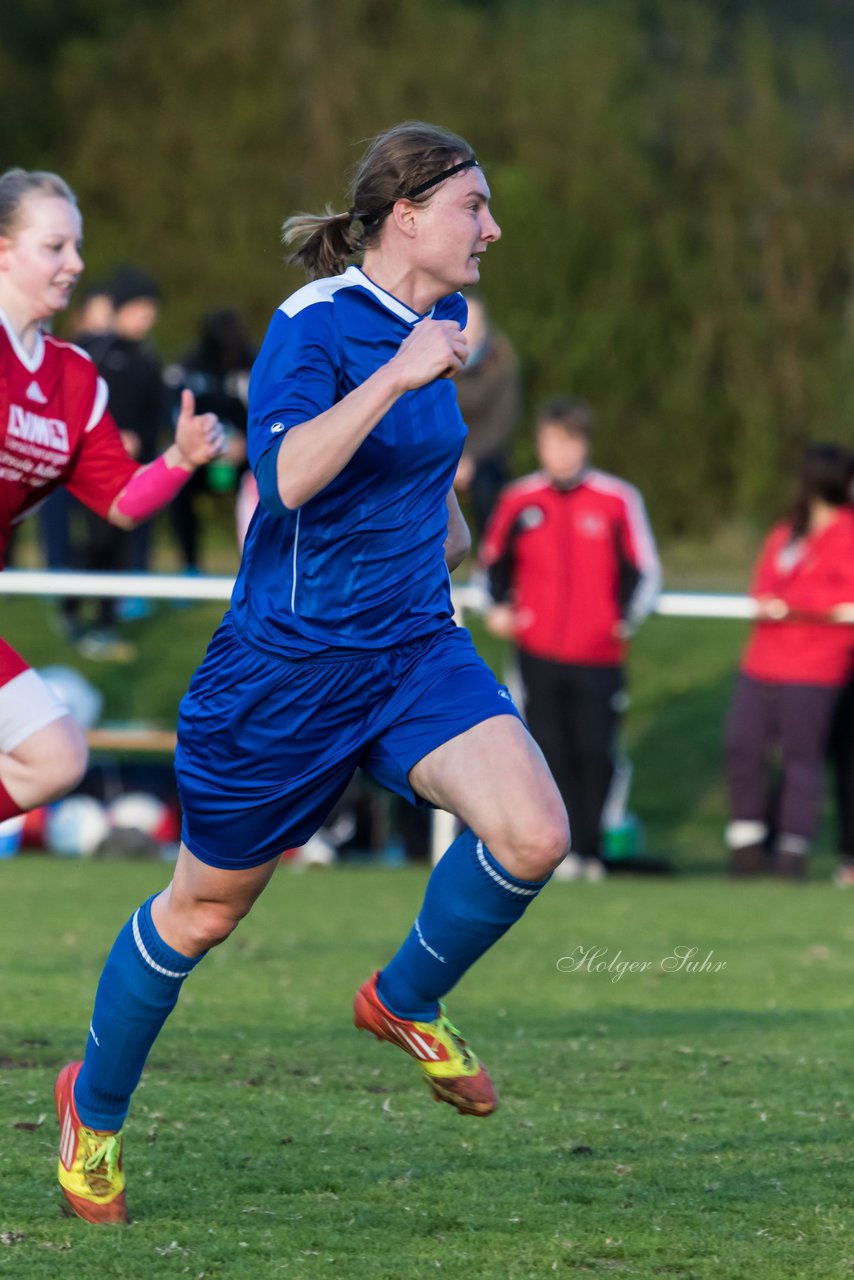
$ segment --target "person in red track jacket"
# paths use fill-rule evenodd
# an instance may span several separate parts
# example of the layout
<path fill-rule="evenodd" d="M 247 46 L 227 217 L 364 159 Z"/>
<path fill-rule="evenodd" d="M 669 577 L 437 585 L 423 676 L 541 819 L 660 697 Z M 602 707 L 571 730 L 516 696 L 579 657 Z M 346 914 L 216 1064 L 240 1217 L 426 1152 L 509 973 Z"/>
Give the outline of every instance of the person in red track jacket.
<path fill-rule="evenodd" d="M 805 450 L 798 493 L 789 519 L 773 527 L 764 544 L 754 574 L 752 593 L 757 602 L 757 617 L 743 657 L 727 721 L 725 745 L 730 814 L 727 836 L 733 875 L 757 874 L 764 870 L 766 846 L 772 828 L 776 833 L 773 868 L 777 875 L 799 879 L 806 875 L 807 857 L 820 814 L 825 746 L 834 708 L 854 663 L 854 542 L 854 510 L 848 505 L 854 460 L 847 448 L 833 444 L 818 444 Z M 779 791 L 772 815 L 767 776 L 768 757 L 776 747 L 782 756 Z"/>
<path fill-rule="evenodd" d="M 529 728 L 543 751 L 567 807 L 571 830 L 571 852 L 558 872 L 566 878 L 584 875 L 591 879 L 602 878 L 601 817 L 613 776 L 617 728 L 623 697 L 623 668 L 629 636 L 652 608 L 660 585 L 660 563 L 642 497 L 630 483 L 588 465 L 593 413 L 585 402 L 563 397 L 544 406 L 537 420 L 536 443 L 542 470 L 510 485 L 502 494 L 486 530 L 480 553 L 494 603 L 486 618 L 492 633 L 512 639 L 517 647 Z"/>
<path fill-rule="evenodd" d="M 193 396 L 186 391 L 173 445 L 144 468 L 127 455 L 107 406 L 107 389 L 87 354 L 74 345 L 58 341 L 42 329 L 43 322 L 66 307 L 83 266 L 80 251 L 82 224 L 75 196 L 62 178 L 50 173 L 12 169 L 0 175 L 0 569 L 13 525 L 62 484 L 85 505 L 121 528 L 130 529 L 170 501 L 200 465 L 219 455 L 223 432 L 214 414 L 195 416 Z M 87 761 L 83 733 L 48 687 L 13 648 L 0 637 L 0 821 L 16 816 L 71 789 L 81 778 Z"/>

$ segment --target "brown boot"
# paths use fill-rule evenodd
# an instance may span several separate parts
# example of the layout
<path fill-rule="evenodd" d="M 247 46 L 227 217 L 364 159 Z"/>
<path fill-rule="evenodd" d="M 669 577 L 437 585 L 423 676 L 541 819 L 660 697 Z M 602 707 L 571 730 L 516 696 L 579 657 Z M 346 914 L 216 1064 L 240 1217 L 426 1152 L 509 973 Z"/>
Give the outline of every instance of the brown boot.
<path fill-rule="evenodd" d="M 804 881 L 807 876 L 809 845 L 808 839 L 800 835 L 784 833 L 777 838 L 773 869 L 775 876 L 785 879 L 796 881 Z"/>
<path fill-rule="evenodd" d="M 807 877 L 808 860 L 805 854 L 798 854 L 779 849 L 774 857 L 773 872 L 776 877 L 792 881 L 804 881 Z"/>
<path fill-rule="evenodd" d="M 728 824 L 725 834 L 726 842 L 730 850 L 730 875 L 736 878 L 753 877 L 761 875 L 767 870 L 766 853 L 766 843 L 768 835 L 768 827 L 764 821 L 735 819 Z"/>
<path fill-rule="evenodd" d="M 766 858 L 764 844 L 754 844 L 733 849 L 730 856 L 730 873 L 732 877 L 737 878 L 754 877 L 763 874 L 766 869 Z"/>

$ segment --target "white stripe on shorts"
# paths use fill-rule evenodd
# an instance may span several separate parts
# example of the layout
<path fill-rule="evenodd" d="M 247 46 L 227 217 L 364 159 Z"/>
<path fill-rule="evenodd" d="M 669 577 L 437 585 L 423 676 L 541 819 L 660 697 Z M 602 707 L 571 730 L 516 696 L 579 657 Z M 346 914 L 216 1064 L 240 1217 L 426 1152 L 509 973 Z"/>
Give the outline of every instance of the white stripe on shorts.
<path fill-rule="evenodd" d="M 0 753 L 10 753 L 33 733 L 69 713 L 67 708 L 34 670 L 28 668 L 0 687 Z"/>

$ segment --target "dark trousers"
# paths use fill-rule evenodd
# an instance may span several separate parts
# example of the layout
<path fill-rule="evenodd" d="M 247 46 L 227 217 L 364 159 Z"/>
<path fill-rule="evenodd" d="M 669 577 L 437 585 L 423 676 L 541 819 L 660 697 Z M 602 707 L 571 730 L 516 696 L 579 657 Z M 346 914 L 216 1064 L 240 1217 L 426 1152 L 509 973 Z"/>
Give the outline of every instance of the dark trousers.
<path fill-rule="evenodd" d="M 470 487 L 470 495 L 473 519 L 478 540 L 482 537 L 492 511 L 499 495 L 509 480 L 509 472 L 506 464 L 502 458 L 484 458 L 476 466 Z"/>
<path fill-rule="evenodd" d="M 203 468 L 198 468 L 169 505 L 169 516 L 172 532 L 178 545 L 184 567 L 190 570 L 198 570 L 200 555 L 200 518 L 198 508 L 199 495 L 205 492 L 206 486 Z"/>
<path fill-rule="evenodd" d="M 781 835 L 796 835 L 808 843 L 813 839 L 820 815 L 825 751 L 830 724 L 839 692 L 837 688 L 813 685 L 769 683 L 740 673 L 737 679 L 725 729 L 726 776 L 731 819 L 764 822 L 769 818 L 769 764 L 772 751 L 779 748 L 781 774 L 778 802 L 771 826 Z"/>
<path fill-rule="evenodd" d="M 854 861 L 854 675 L 842 690 L 836 705 L 830 731 L 829 748 L 834 774 L 835 794 L 837 809 L 838 849 L 844 859 Z"/>
<path fill-rule="evenodd" d="M 572 851 L 585 858 L 601 858 L 601 818 L 613 777 L 623 678 L 620 666 L 591 666 L 556 662 L 519 652 L 519 665 L 525 693 L 525 713 L 530 732 L 542 750 L 565 804 L 570 822 Z"/>
<path fill-rule="evenodd" d="M 78 567 L 91 572 L 120 572 L 123 568 L 123 539 L 127 535 L 87 508 L 84 512 L 85 524 L 85 541 L 77 557 Z M 116 602 L 114 598 L 105 597 L 93 599 L 95 625 L 100 628 L 112 628 L 116 619 Z M 65 614 L 71 620 L 76 620 L 83 602 L 77 598 L 67 598 Z"/>
<path fill-rule="evenodd" d="M 79 505 L 66 488 L 59 488 L 53 492 L 47 500 L 38 508 L 38 521 L 39 535 L 47 569 L 66 570 L 72 567 L 74 560 L 70 527 L 72 509 Z"/>
<path fill-rule="evenodd" d="M 86 540 L 76 556 L 77 567 L 88 571 L 105 573 L 144 572 L 147 568 L 150 531 L 147 523 L 129 532 L 119 529 L 92 511 L 84 509 Z M 118 615 L 118 602 L 114 597 L 94 598 L 94 625 L 99 628 L 113 628 Z M 77 598 L 67 598 L 64 610 L 70 622 L 77 620 L 83 602 Z"/>

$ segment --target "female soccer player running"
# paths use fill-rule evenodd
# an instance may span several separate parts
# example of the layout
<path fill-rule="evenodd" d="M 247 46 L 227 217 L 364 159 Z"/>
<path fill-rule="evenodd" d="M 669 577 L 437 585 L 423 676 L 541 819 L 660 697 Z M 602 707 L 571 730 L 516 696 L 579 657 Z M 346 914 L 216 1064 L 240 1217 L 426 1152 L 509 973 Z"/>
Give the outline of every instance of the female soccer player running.
<path fill-rule="evenodd" d="M 209 948 L 225 940 L 265 887 L 284 848 L 304 843 L 322 823 L 358 766 L 411 802 L 437 805 L 456 813 L 466 825 L 430 876 L 422 910 L 396 956 L 355 995 L 355 1023 L 417 1058 L 434 1096 L 466 1114 L 488 1115 L 498 1101 L 487 1071 L 448 1020 L 439 1000 L 522 914 L 567 851 L 566 813 L 547 768 L 510 699 L 475 652 L 469 634 L 453 622 L 447 566 L 460 562 L 467 539 L 451 486 L 466 434 L 450 378 L 465 363 L 465 304 L 457 289 L 477 283 L 481 256 L 501 235 L 489 208 L 489 188 L 468 142 L 437 127 L 408 122 L 375 138 L 360 164 L 348 213 L 288 219 L 285 241 L 304 240 L 297 254 L 312 281 L 285 301 L 272 319 L 250 386 L 249 452 L 262 500 L 249 530 L 233 601 L 181 706 L 176 766 L 186 821 L 172 885 L 139 908 L 118 936 L 99 984 L 84 1063 L 65 1067 L 56 1085 L 61 1134 L 60 1182 L 76 1212 L 93 1221 L 121 1221 L 126 1215 L 119 1132 L 150 1047 L 178 997 L 181 984 Z M 363 265 L 345 265 L 359 251 Z"/>
<path fill-rule="evenodd" d="M 120 528 L 127 529 L 155 513 L 179 491 L 196 467 L 216 457 L 221 446 L 222 431 L 214 415 L 195 416 L 192 394 L 185 392 L 174 443 L 158 460 L 143 468 L 127 454 L 107 407 L 106 387 L 86 353 L 43 332 L 40 323 L 66 307 L 83 266 L 80 251 L 82 224 L 75 196 L 65 182 L 54 174 L 13 169 L 0 175 L 0 569 L 14 523 L 64 483 L 78 499 Z M 77 784 L 86 768 L 86 745 L 82 732 L 45 684 L 16 651 L 0 638 L 0 821 L 52 800 Z"/>

